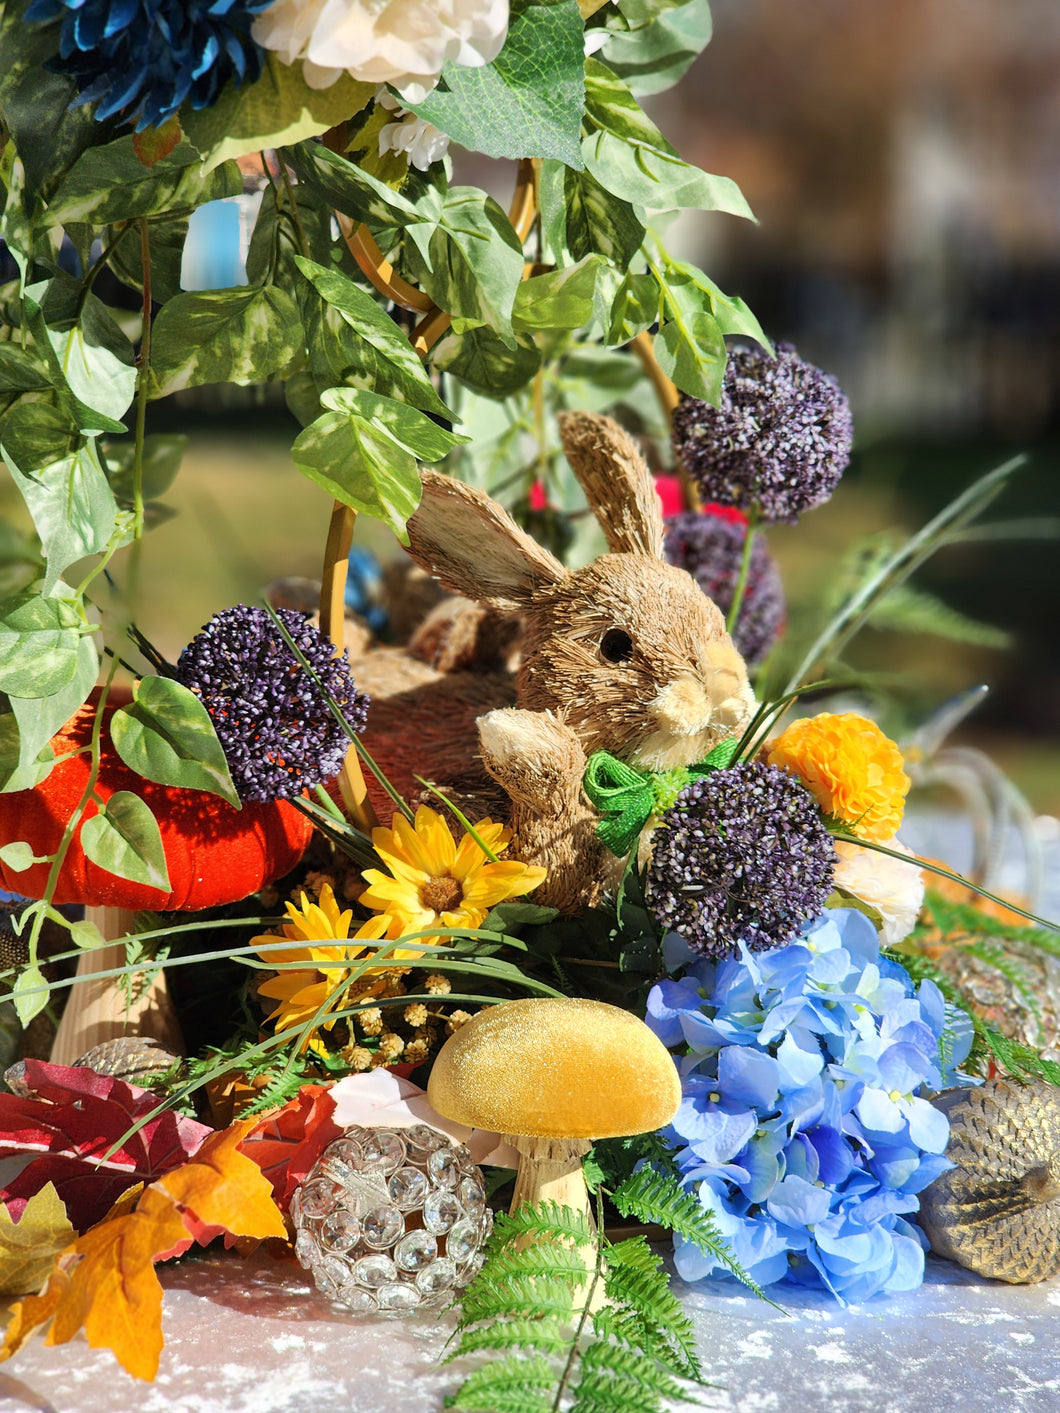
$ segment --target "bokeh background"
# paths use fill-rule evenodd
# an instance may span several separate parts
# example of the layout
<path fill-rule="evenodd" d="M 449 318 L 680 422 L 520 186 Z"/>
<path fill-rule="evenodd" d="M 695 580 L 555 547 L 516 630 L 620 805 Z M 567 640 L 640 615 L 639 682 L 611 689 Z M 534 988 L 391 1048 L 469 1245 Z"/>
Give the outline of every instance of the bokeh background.
<path fill-rule="evenodd" d="M 772 338 L 792 340 L 804 356 L 836 375 L 853 404 L 857 434 L 855 459 L 832 501 L 793 527 L 769 532 L 794 608 L 816 593 L 853 538 L 879 529 L 914 530 L 975 477 L 1015 452 L 1027 453 L 1027 465 L 988 516 L 1009 529 L 941 552 L 916 581 L 965 614 L 1010 636 L 1005 649 L 868 629 L 857 651 L 862 665 L 905 673 L 908 686 L 892 729 L 909 729 L 947 698 L 981 680 L 992 690 L 958 735 L 990 750 L 1044 814 L 1060 815 L 1060 655 L 1057 618 L 1060 491 L 1060 3 L 1040 0 L 713 0 L 714 39 L 680 86 L 649 101 L 653 115 L 683 156 L 739 182 L 759 224 L 703 213 L 684 216 L 668 237 L 672 249 L 697 261 L 726 291 L 744 296 Z M 279 575 L 318 575 L 331 503 L 293 469 L 287 450 L 297 429 L 274 389 L 207 389 L 153 406 L 152 430 L 190 432 L 192 447 L 166 501 L 175 515 L 152 532 L 140 564 L 139 624 L 164 652 L 174 654 L 215 610 L 256 594 Z M 249 212 L 227 205 L 200 214 L 199 269 L 185 271 L 198 287 L 232 282 L 231 245 Z M 463 177 L 487 186 L 506 204 L 513 172 L 467 158 Z"/>

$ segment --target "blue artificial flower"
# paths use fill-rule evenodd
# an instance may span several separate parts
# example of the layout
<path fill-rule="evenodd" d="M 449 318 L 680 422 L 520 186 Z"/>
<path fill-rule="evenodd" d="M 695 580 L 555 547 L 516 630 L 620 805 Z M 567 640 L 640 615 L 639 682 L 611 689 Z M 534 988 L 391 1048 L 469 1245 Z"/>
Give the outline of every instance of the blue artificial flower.
<path fill-rule="evenodd" d="M 906 1218 L 918 1209 L 917 1194 L 947 1168 L 948 1120 L 920 1094 L 968 1080 L 955 1071 L 970 1049 L 970 1036 L 930 980 L 916 986 L 902 967 L 880 955 L 878 934 L 868 918 L 854 910 L 836 909 L 810 921 L 790 945 L 719 962 L 704 960 L 671 934 L 665 956 L 683 976 L 656 984 L 648 999 L 647 1022 L 667 1046 L 683 1048 L 677 1062 L 682 1078 L 683 1102 L 664 1136 L 671 1142 L 683 1186 L 696 1193 L 745 1270 L 762 1285 L 782 1280 L 826 1288 L 843 1304 L 914 1288 L 922 1280 L 925 1239 Z M 677 1239 L 674 1264 L 686 1281 L 726 1274 L 725 1267 L 690 1243 Z"/>
<path fill-rule="evenodd" d="M 271 0 L 32 0 L 24 15 L 27 22 L 61 21 L 58 56 L 47 66 L 74 78 L 80 91 L 76 105 L 97 102 L 95 117 L 101 121 L 117 115 L 140 130 L 161 125 L 187 102 L 197 110 L 215 105 L 226 85 L 254 81 L 261 72 L 264 51 L 250 36 L 252 18 L 267 7 Z"/>

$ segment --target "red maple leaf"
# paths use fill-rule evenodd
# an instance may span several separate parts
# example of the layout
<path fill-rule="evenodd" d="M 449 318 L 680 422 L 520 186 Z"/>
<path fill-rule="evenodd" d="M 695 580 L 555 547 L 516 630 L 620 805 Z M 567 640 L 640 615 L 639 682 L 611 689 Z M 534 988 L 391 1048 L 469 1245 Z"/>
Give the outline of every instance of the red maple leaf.
<path fill-rule="evenodd" d="M 318 1085 L 305 1085 L 295 1098 L 263 1120 L 240 1144 L 240 1151 L 255 1162 L 272 1184 L 274 1200 L 283 1212 L 287 1213 L 292 1193 L 303 1181 L 325 1146 L 344 1131 L 333 1120 L 334 1104 L 326 1087 Z"/>
<path fill-rule="evenodd" d="M 159 1096 L 83 1067 L 65 1067 L 27 1059 L 24 1079 L 34 1097 L 0 1095 L 0 1159 L 29 1154 L 33 1160 L 0 1191 L 0 1198 L 17 1222 L 28 1199 L 52 1181 L 73 1225 L 81 1232 L 101 1220 L 124 1190 L 139 1182 L 149 1183 L 188 1160 L 214 1130 L 195 1121 L 167 1111 L 151 1119 L 131 1137 L 122 1139 L 131 1126 L 157 1107 Z"/>

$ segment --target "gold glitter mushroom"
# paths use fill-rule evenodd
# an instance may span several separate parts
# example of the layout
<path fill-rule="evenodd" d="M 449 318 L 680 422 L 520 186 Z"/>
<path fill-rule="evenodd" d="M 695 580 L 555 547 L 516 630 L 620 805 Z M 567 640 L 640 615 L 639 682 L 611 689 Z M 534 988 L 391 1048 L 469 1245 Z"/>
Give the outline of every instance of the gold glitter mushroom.
<path fill-rule="evenodd" d="M 1060 1090 L 1042 1081 L 1024 1085 L 998 1077 L 975 1089 L 949 1091 L 934 1101 L 949 1116 L 952 1134 L 945 1154 L 956 1166 L 942 1175 L 921 1195 L 919 1220 L 936 1254 L 951 1259 L 979 1274 L 1012 1283 L 1033 1283 L 1060 1273 Z"/>
<path fill-rule="evenodd" d="M 428 1099 L 439 1114 L 467 1125 L 505 1133 L 521 1157 L 511 1208 L 548 1201 L 590 1212 L 581 1164 L 592 1139 L 630 1135 L 657 1129 L 672 1120 L 682 1096 L 675 1064 L 660 1041 L 641 1020 L 620 1008 L 587 999 L 537 998 L 508 1002 L 479 1012 L 447 1041 L 438 1054 L 428 1085 Z"/>

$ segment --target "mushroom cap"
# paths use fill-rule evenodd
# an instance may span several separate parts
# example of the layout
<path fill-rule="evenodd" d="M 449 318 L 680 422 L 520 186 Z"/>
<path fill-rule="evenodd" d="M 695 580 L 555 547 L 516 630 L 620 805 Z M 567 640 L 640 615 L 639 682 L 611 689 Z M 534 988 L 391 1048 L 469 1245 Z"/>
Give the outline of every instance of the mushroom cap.
<path fill-rule="evenodd" d="M 143 798 L 157 818 L 171 884 L 169 891 L 121 878 L 92 863 L 82 851 L 77 833 L 65 858 L 52 901 L 137 909 L 191 911 L 237 901 L 290 871 L 302 856 L 312 834 L 312 823 L 286 801 L 244 805 L 239 811 L 220 798 L 204 791 L 164 786 L 145 779 L 123 764 L 110 739 L 109 724 L 114 707 L 108 702 L 100 744 L 100 769 L 95 791 L 104 802 L 120 790 L 129 791 Z M 35 789 L 0 795 L 0 840 L 24 839 L 38 857 L 53 854 L 88 781 L 91 761 L 84 751 L 60 761 Z M 96 707 L 90 700 L 51 740 L 57 756 L 89 745 Z M 0 860 L 0 886 L 27 897 L 43 897 L 51 864 L 36 864 L 22 871 L 7 870 Z M 89 803 L 82 820 L 97 814 L 96 805 Z"/>
<path fill-rule="evenodd" d="M 456 1032 L 439 1051 L 428 1083 L 428 1100 L 439 1114 L 470 1126 L 520 1136 L 560 1138 L 605 1138 L 651 1131 L 671 1121 L 681 1100 L 681 1085 L 673 1058 L 644 1022 L 623 1009 L 590 999 L 533 998 L 507 1002 L 482 1010 Z"/>

